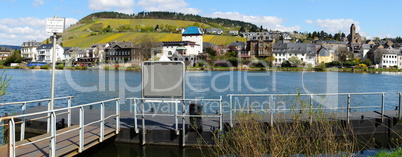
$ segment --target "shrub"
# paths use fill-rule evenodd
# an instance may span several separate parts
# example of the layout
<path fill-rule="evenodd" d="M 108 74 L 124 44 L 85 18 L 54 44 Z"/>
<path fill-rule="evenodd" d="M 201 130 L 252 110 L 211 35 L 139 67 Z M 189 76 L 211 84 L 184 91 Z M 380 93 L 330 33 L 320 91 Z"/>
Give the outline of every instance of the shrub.
<path fill-rule="evenodd" d="M 317 71 L 326 71 L 326 67 L 325 63 L 321 63 L 319 64 L 314 68 L 316 72 Z"/>
<path fill-rule="evenodd" d="M 47 63 L 46 65 L 40 66 L 40 69 L 49 69 L 49 65 Z"/>
<path fill-rule="evenodd" d="M 62 69 L 60 70 L 64 69 L 65 65 L 64 67 L 64 64 L 60 64 L 56 66 L 56 69 Z"/>
<path fill-rule="evenodd" d="M 36 66 L 32 65 L 27 68 L 31 69 L 34 69 L 35 67 Z"/>

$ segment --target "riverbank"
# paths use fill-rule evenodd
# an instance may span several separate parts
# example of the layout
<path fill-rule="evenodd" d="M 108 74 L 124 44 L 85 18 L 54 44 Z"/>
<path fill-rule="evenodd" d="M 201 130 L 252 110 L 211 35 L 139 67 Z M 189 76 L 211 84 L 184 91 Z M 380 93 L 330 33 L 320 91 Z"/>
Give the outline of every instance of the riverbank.
<path fill-rule="evenodd" d="M 390 72 L 402 72 L 402 69 L 384 69 L 364 68 L 333 68 L 319 69 L 315 68 L 297 67 L 275 67 L 271 68 L 271 67 L 267 68 L 263 67 L 249 67 L 245 68 L 231 67 L 186 67 L 186 71 L 293 71 L 298 72 L 296 71 L 327 72 L 356 72 L 367 73 Z M 58 67 L 55 69 L 60 70 L 96 70 L 100 69 L 105 70 L 120 70 L 137 71 L 141 71 L 141 67 L 132 67 L 106 66 L 102 67 L 98 66 L 93 67 L 89 67 L 83 66 L 85 67 Z M 16 67 L 4 66 L 0 66 L 0 69 L 36 69 L 49 70 L 52 68 L 48 67 L 37 67 L 33 68 L 27 67 Z"/>

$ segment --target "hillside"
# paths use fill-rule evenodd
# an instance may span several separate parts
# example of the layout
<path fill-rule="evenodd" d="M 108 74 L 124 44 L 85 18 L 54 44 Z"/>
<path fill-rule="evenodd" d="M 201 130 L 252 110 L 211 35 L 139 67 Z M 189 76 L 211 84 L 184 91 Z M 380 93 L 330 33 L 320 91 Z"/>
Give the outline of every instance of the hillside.
<path fill-rule="evenodd" d="M 190 26 L 197 26 L 203 28 L 220 28 L 225 31 L 232 30 L 239 30 L 241 26 L 229 27 L 224 27 L 221 25 L 214 23 L 210 23 L 208 24 L 191 21 L 160 19 L 142 19 L 124 18 L 120 19 L 112 18 L 97 18 L 93 16 L 87 16 L 81 20 L 78 24 L 69 27 L 63 34 L 63 46 L 68 47 L 77 47 L 86 48 L 95 43 L 106 43 L 112 41 L 132 41 L 136 43 L 140 42 L 142 38 L 146 37 L 158 42 L 163 41 L 176 41 L 181 40 L 181 36 L 179 28 L 184 28 Z M 244 38 L 227 35 L 204 35 L 204 42 L 210 42 L 219 45 L 227 45 L 236 41 L 245 41 Z"/>

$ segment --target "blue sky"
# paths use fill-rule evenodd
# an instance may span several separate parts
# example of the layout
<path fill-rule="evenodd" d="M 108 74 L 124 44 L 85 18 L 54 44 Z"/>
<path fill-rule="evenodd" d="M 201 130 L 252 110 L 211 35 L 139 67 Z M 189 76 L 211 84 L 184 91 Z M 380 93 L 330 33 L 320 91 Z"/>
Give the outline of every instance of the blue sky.
<path fill-rule="evenodd" d="M 0 18 L 0 44 L 21 45 L 23 41 L 33 40 L 42 41 L 50 35 L 45 32 L 45 18 L 56 16 L 67 18 L 67 26 L 76 22 L 87 15 L 95 12 L 104 11 L 115 11 L 127 13 L 136 13 L 142 11 L 171 11 L 195 14 L 208 17 L 219 17 L 245 21 L 273 30 L 309 32 L 323 30 L 332 34 L 341 31 L 349 35 L 349 27 L 353 23 L 357 26 L 357 32 L 366 38 L 381 37 L 379 38 L 402 36 L 402 29 L 398 29 L 402 22 L 402 11 L 399 10 L 402 5 L 402 0 L 367 0 L 363 1 L 357 0 L 256 0 L 249 1 L 241 0 L 131 0 L 0 0 L 1 7 Z"/>

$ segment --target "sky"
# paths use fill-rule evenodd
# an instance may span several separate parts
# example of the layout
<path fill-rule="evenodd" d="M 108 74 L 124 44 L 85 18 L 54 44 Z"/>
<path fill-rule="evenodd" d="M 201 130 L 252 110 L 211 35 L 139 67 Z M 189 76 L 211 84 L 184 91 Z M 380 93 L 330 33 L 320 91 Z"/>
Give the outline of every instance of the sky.
<path fill-rule="evenodd" d="M 375 37 L 386 38 L 384 37 L 393 38 L 402 35 L 402 29 L 397 27 L 402 25 L 400 6 L 402 6 L 402 0 L 301 0 L 251 0 L 247 1 L 243 0 L 0 0 L 0 45 L 15 45 L 20 46 L 22 42 L 31 40 L 42 41 L 51 35 L 45 32 L 46 18 L 57 16 L 66 18 L 66 27 L 70 26 L 89 14 L 102 11 L 114 11 L 132 14 L 143 11 L 169 11 L 180 12 L 190 14 L 197 14 L 206 17 L 218 17 L 249 22 L 271 30 L 309 32 L 318 31 L 322 30 L 332 34 L 342 32 L 349 35 L 351 23 L 357 26 L 356 32 L 370 40 Z"/>

